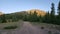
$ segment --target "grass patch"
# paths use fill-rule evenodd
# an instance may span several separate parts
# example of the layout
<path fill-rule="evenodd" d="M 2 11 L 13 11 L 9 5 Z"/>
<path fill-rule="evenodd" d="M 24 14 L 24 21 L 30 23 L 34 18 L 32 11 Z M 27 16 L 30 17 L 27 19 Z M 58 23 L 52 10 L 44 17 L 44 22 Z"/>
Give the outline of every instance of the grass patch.
<path fill-rule="evenodd" d="M 4 29 L 16 29 L 18 27 L 16 26 L 8 26 L 4 27 Z"/>

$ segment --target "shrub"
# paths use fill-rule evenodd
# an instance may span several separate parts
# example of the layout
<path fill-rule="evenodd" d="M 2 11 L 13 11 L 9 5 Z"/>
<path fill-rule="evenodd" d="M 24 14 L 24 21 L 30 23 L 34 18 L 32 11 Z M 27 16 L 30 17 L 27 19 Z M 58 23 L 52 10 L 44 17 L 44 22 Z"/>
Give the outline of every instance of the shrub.
<path fill-rule="evenodd" d="M 48 31 L 48 34 L 52 34 L 52 32 L 50 31 Z"/>
<path fill-rule="evenodd" d="M 8 27 L 4 27 L 4 29 L 16 29 L 18 27 L 16 26 L 6 26 Z"/>
<path fill-rule="evenodd" d="M 44 29 L 44 27 L 41 27 L 41 29 Z"/>

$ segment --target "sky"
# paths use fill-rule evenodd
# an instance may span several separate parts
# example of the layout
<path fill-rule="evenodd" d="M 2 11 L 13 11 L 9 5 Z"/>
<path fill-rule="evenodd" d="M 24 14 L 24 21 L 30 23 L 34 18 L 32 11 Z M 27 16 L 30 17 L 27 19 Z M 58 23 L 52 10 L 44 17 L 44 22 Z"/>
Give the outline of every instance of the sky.
<path fill-rule="evenodd" d="M 22 11 L 34 9 L 38 9 L 46 11 L 50 11 L 51 9 L 51 3 L 53 2 L 55 4 L 55 8 L 57 12 L 57 7 L 59 0 L 0 0 L 0 11 L 4 13 L 10 13 Z"/>

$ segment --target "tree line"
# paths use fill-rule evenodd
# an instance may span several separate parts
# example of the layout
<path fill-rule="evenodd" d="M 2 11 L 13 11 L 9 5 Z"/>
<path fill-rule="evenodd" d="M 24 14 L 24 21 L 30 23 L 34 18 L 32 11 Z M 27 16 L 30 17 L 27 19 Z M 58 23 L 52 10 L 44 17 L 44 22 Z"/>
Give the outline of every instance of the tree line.
<path fill-rule="evenodd" d="M 42 17 L 41 15 L 39 16 L 38 17 L 36 11 L 34 11 L 34 14 L 31 14 L 31 11 L 30 14 L 26 15 L 25 16 L 23 20 L 25 21 L 38 22 L 47 23 L 60 25 L 60 0 L 58 4 L 57 13 L 58 15 L 55 14 L 56 10 L 55 12 L 55 4 L 53 2 L 51 5 L 51 11 L 48 11 L 45 16 Z M 50 13 L 49 14 L 49 12 L 50 12 Z"/>

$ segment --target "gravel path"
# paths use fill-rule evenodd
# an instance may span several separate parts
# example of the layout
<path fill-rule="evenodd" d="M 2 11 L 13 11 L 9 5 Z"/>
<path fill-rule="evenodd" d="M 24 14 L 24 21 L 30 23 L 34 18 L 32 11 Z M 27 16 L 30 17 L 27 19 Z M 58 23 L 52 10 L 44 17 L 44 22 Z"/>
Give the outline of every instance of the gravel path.
<path fill-rule="evenodd" d="M 47 31 L 42 30 L 37 28 L 28 22 L 24 22 L 18 34 L 47 34 Z"/>

